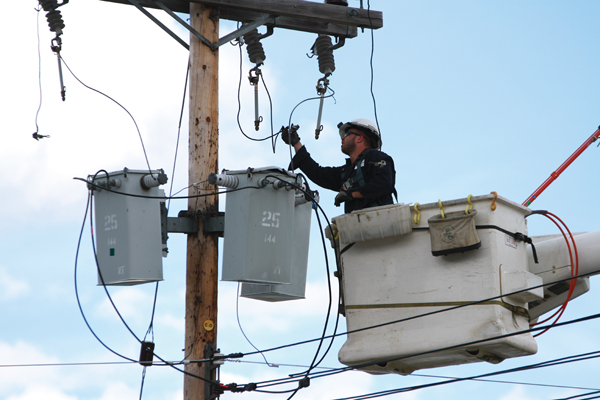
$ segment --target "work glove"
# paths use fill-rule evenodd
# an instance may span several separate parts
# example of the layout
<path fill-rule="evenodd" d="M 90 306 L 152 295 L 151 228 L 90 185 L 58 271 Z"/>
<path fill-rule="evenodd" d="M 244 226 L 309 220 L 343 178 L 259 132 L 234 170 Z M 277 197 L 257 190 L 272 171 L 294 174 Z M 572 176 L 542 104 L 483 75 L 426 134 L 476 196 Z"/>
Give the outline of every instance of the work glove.
<path fill-rule="evenodd" d="M 354 200 L 353 195 L 352 197 L 351 192 L 343 190 L 341 190 L 335 198 L 335 202 L 334 203 L 336 207 L 338 207 L 343 203 L 345 202 Z"/>
<path fill-rule="evenodd" d="M 300 137 L 298 136 L 297 131 L 299 129 L 299 125 L 293 125 L 293 124 L 288 127 L 283 127 L 282 125 L 281 132 L 281 136 L 283 141 L 287 144 L 293 146 L 299 142 L 300 141 Z"/>

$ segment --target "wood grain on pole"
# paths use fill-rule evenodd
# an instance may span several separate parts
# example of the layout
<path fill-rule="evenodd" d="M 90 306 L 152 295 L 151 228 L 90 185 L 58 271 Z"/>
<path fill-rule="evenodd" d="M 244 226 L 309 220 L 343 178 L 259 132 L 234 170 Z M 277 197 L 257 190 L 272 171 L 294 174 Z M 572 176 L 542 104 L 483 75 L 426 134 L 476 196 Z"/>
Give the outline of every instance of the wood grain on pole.
<path fill-rule="evenodd" d="M 218 239 L 217 234 L 204 234 L 201 213 L 218 212 L 218 196 L 209 196 L 189 199 L 188 205 L 189 211 L 197 213 L 199 228 L 198 234 L 189 234 L 187 248 L 186 301 L 185 349 L 186 359 L 197 360 L 204 358 L 205 344 L 216 344 L 217 325 Z M 215 53 L 192 34 L 190 41 L 190 81 L 189 166 L 189 184 L 202 182 L 199 188 L 217 190 L 206 182 L 209 174 L 218 170 L 218 49 Z M 190 25 L 213 43 L 218 41 L 219 21 L 213 12 L 215 7 L 198 4 L 190 4 Z M 205 399 L 205 384 L 202 380 L 186 375 L 184 379 L 184 400 Z M 205 378 L 205 363 L 186 365 L 186 371 Z M 200 193 L 210 193 L 203 189 Z"/>

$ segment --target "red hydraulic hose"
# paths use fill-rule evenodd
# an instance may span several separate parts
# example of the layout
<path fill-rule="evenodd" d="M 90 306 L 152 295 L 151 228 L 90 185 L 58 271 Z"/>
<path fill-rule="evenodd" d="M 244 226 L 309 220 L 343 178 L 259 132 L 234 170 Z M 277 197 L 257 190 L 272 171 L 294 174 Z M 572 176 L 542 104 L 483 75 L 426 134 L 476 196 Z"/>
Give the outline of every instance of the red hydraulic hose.
<path fill-rule="evenodd" d="M 577 158 L 589 145 L 597 140 L 600 136 L 600 127 L 564 162 L 555 172 L 553 172 L 549 178 L 544 181 L 540 187 L 534 191 L 534 193 L 529 196 L 526 201 L 521 204 L 528 207 L 553 181 L 557 179 L 560 174 Z"/>

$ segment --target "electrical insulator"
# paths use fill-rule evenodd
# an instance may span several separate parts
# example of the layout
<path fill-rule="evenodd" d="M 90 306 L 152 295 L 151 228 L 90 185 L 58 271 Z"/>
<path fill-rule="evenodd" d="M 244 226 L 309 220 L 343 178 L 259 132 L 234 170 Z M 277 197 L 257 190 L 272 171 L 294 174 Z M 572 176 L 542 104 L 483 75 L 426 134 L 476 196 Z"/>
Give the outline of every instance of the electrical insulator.
<path fill-rule="evenodd" d="M 62 100 L 65 101 L 66 91 L 63 80 L 62 67 L 60 54 L 62 43 L 60 36 L 63 34 L 63 30 L 65 26 L 61 13 L 57 8 L 68 3 L 69 0 L 64 0 L 62 3 L 58 4 L 57 0 L 39 0 L 39 3 L 44 10 L 47 11 L 46 17 L 51 31 L 56 33 L 55 37 L 51 42 L 51 49 L 57 56 Z"/>
<path fill-rule="evenodd" d="M 217 185 L 233 189 L 237 188 L 239 183 L 239 179 L 237 176 L 233 175 L 211 173 L 209 176 L 208 180 L 210 184 Z"/>
<path fill-rule="evenodd" d="M 251 31 L 244 35 L 244 40 L 247 45 L 247 50 L 249 57 L 250 61 L 258 66 L 262 65 L 266 58 L 264 50 L 262 45 L 260 42 L 261 35 L 259 35 L 258 31 L 259 30 L 255 29 Z"/>
<path fill-rule="evenodd" d="M 326 77 L 332 74 L 335 70 L 335 66 L 333 54 L 332 49 L 332 41 L 330 36 L 324 35 L 320 35 L 316 40 L 313 46 L 313 53 L 318 56 L 319 69 L 321 73 L 325 74 Z"/>
<path fill-rule="evenodd" d="M 40 0 L 39 2 L 43 9 L 47 12 L 46 17 L 51 31 L 56 33 L 57 37 L 62 35 L 65 25 L 61 15 L 61 12 L 55 9 L 69 2 L 68 0 L 62 1 L 64 3 L 58 4 L 57 0 Z"/>

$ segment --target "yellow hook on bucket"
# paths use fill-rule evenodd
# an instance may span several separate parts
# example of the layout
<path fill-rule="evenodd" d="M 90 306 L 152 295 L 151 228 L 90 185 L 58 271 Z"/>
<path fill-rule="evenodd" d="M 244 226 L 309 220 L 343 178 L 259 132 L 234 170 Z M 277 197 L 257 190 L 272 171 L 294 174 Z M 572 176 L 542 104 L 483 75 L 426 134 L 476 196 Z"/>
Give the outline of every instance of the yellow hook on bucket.
<path fill-rule="evenodd" d="M 441 199 L 438 199 L 438 203 L 440 210 L 442 219 L 443 218 L 445 218 L 445 216 L 442 205 Z"/>
<path fill-rule="evenodd" d="M 416 202 L 413 207 L 413 210 L 417 213 L 414 215 L 414 219 L 413 219 L 415 224 L 419 224 L 420 222 L 421 214 L 419 210 L 418 209 L 418 205 L 419 207 L 420 203 Z"/>
<path fill-rule="evenodd" d="M 469 194 L 467 198 L 467 200 L 469 204 L 466 206 L 465 213 L 467 216 L 469 213 L 470 209 L 473 209 L 473 205 L 471 201 L 472 194 Z"/>

